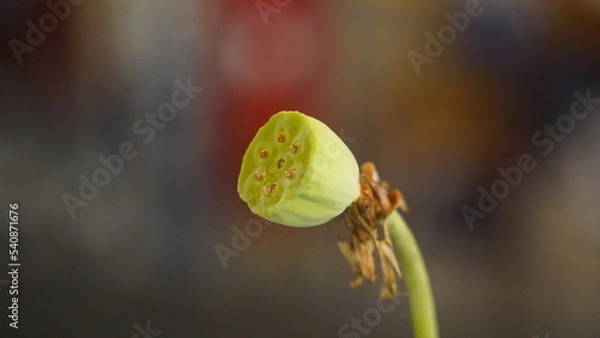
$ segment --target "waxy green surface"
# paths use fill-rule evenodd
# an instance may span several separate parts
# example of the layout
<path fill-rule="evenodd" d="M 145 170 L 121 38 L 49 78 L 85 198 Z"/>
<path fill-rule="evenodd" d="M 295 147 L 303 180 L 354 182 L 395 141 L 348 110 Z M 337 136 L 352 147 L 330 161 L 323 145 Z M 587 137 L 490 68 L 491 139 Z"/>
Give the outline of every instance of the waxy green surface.
<path fill-rule="evenodd" d="M 252 212 L 274 222 L 291 226 L 303 227 L 323 224 L 344 211 L 359 195 L 359 171 L 357 162 L 349 149 L 337 135 L 323 123 L 311 117 L 296 111 L 282 111 L 272 116 L 268 122 L 259 130 L 249 146 L 243 158 L 237 189 L 240 196 L 249 206 Z"/>

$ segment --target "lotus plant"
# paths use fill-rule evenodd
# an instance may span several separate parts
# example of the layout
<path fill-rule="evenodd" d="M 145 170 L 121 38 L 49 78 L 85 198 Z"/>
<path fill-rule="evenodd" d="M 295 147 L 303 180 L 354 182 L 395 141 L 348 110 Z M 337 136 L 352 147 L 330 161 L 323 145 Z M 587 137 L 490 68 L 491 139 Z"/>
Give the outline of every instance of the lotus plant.
<path fill-rule="evenodd" d="M 397 210 L 409 211 L 400 190 L 390 188 L 388 184 L 381 180 L 374 164 L 369 162 L 363 164 L 360 169 L 352 152 L 338 136 L 321 121 L 296 111 L 283 111 L 276 114 L 259 130 L 247 149 L 243 159 L 237 187 L 241 199 L 246 202 L 253 213 L 274 222 L 293 227 L 307 227 L 321 225 L 341 215 L 351 236 L 349 241 L 338 241 L 337 245 L 357 276 L 349 285 L 358 288 L 365 279 L 373 283 L 376 279 L 374 256 L 376 250 L 381 264 L 384 285 L 380 293 L 380 298 L 392 298 L 397 291 L 397 279 L 402 276 L 399 266 L 402 266 L 411 304 L 415 338 L 438 338 L 438 333 L 435 305 L 426 268 L 414 236 Z"/>

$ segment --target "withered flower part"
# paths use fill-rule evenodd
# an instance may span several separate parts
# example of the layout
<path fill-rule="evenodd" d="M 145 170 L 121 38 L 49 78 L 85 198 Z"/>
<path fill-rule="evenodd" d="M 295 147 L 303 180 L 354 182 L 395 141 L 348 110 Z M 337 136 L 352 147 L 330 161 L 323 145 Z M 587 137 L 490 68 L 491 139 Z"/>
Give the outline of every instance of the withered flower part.
<path fill-rule="evenodd" d="M 375 250 L 380 257 L 383 284 L 379 298 L 386 299 L 393 298 L 397 291 L 397 279 L 402 277 L 398 262 L 401 261 L 413 320 L 414 338 L 439 338 L 437 319 L 433 294 L 424 260 L 412 231 L 396 209 L 408 210 L 400 190 L 390 188 L 386 182 L 381 181 L 374 164 L 367 162 L 360 169 L 352 152 L 332 130 L 320 121 L 297 111 L 281 111 L 270 118 L 251 141 L 243 158 L 237 188 L 240 198 L 247 203 L 252 212 L 274 222 L 295 227 L 309 227 L 323 224 L 339 216 L 343 216 L 350 240 L 338 240 L 338 246 L 358 277 L 349 286 L 358 287 L 366 280 L 372 282 L 376 280 Z"/>
<path fill-rule="evenodd" d="M 374 251 L 377 250 L 381 266 L 384 285 L 380 293 L 380 299 L 390 299 L 397 293 L 397 278 L 402 277 L 397 259 L 394 253 L 393 246 L 385 220 L 397 207 L 406 212 L 408 208 L 402 195 L 398 189 L 391 189 L 386 181 L 381 182 L 374 163 L 366 162 L 361 167 L 361 173 L 359 178 L 360 188 L 360 195 L 343 213 L 346 227 L 351 235 L 350 241 L 337 240 L 338 247 L 351 266 L 357 277 L 354 281 L 350 282 L 350 287 L 355 288 L 361 285 L 365 279 L 373 283 L 376 279 Z"/>

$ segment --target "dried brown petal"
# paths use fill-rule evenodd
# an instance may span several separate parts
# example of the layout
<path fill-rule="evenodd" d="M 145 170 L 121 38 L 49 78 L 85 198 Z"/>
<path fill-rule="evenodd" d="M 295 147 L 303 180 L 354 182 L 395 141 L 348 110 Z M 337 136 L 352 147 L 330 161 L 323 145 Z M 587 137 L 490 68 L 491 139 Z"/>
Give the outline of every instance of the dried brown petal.
<path fill-rule="evenodd" d="M 366 162 L 361 167 L 360 183 L 361 193 L 359 197 L 344 213 L 346 226 L 351 235 L 350 242 L 338 241 L 338 247 L 351 266 L 357 278 L 349 284 L 352 288 L 359 287 L 365 279 L 373 283 L 376 279 L 376 273 L 374 255 L 377 250 L 381 266 L 384 285 L 380 294 L 380 298 L 388 299 L 393 297 L 397 291 L 397 278 L 402 277 L 386 224 L 382 221 L 395 209 L 399 207 L 403 210 L 408 210 L 403 197 L 399 190 L 389 188 L 387 182 L 381 182 L 374 163 Z M 379 236 L 378 231 L 379 227 L 378 223 L 383 223 L 383 239 Z"/>

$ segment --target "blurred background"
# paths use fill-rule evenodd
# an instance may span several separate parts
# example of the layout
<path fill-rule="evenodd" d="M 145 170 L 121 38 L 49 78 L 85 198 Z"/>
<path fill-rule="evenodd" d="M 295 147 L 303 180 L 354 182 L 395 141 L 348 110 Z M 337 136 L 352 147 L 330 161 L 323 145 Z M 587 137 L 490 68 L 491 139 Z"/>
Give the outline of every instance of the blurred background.
<path fill-rule="evenodd" d="M 592 112 L 556 138 L 551 151 L 534 143 L 532 137 L 570 112 L 576 91 L 600 98 L 600 4 L 597 0 L 469 1 L 309 1 L 291 0 L 63 1 L 4 0 L 0 6 L 0 126 L 1 196 L 4 209 L 13 201 L 20 202 L 19 332 L 6 330 L 5 337 L 339 337 L 341 327 L 376 306 L 381 281 L 352 290 L 347 286 L 354 274 L 335 244 L 341 226 L 338 221 L 305 230 L 269 224 L 246 242 L 231 238 L 255 218 L 236 194 L 237 175 L 244 151 L 257 129 L 279 110 L 299 110 L 323 120 L 344 139 L 359 161 L 375 161 L 383 178 L 402 191 L 412 211 L 405 216 L 420 244 L 431 275 L 442 337 L 600 337 L 600 103 L 581 103 L 575 110 Z M 468 224 L 461 210 L 465 205 L 478 210 L 479 186 L 487 191 L 500 178 L 497 167 L 517 166 L 521 154 L 531 154 L 538 165 L 490 212 Z M 366 332 L 371 337 L 412 337 L 412 331 L 407 297 Z M 2 329 L 7 329 L 9 296 L 2 286 Z M 112 172 L 101 160 L 125 152 L 133 159 L 113 162 Z M 7 254 L 9 231 L 2 231 L 0 248 Z M 348 329 L 345 337 L 362 337 L 358 330 Z M 79 189 L 95 180 L 101 184 Z"/>

